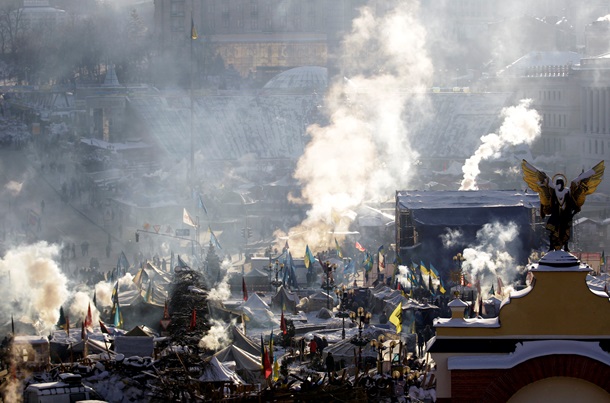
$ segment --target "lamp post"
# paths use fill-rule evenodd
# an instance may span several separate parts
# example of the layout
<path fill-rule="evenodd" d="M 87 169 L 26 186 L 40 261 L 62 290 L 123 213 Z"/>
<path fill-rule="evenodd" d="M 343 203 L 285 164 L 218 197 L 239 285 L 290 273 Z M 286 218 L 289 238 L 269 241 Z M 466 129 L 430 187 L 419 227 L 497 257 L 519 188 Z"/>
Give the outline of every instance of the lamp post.
<path fill-rule="evenodd" d="M 378 354 L 377 363 L 377 371 L 378 375 L 381 375 L 383 371 L 382 364 L 383 366 L 383 352 L 386 348 L 383 344 L 385 340 L 385 338 L 383 335 L 379 335 L 378 339 L 377 340 L 373 339 L 371 342 L 371 346 L 376 350 Z"/>
<path fill-rule="evenodd" d="M 390 366 L 392 369 L 393 365 L 393 360 L 394 362 L 393 356 L 394 358 L 393 352 L 394 348 L 397 344 L 395 340 L 392 340 L 390 343 Z"/>
<path fill-rule="evenodd" d="M 328 293 L 327 300 L 327 309 L 331 310 L 330 309 L 330 293 L 334 286 L 334 280 L 332 274 L 337 268 L 337 264 L 332 264 L 328 261 L 324 262 L 320 261 L 326 277 L 326 283 L 321 287 Z"/>
<path fill-rule="evenodd" d="M 349 317 L 349 313 L 346 310 L 346 304 L 349 296 L 353 294 L 353 290 L 347 290 L 345 284 L 340 288 L 335 288 L 335 292 L 340 301 L 339 311 L 336 315 L 336 317 L 342 318 L 342 339 L 345 339 L 345 318 Z"/>
<path fill-rule="evenodd" d="M 270 282 L 271 285 L 275 287 L 277 293 L 279 286 L 283 284 L 283 281 L 278 279 L 279 275 L 279 272 L 283 270 L 284 265 L 283 263 L 279 263 L 279 260 L 277 260 L 273 263 L 269 263 L 269 272 L 274 271 L 275 273 L 275 279 Z"/>
<path fill-rule="evenodd" d="M 462 295 L 463 293 L 463 284 L 461 280 L 462 278 L 462 272 L 463 262 L 466 260 L 461 253 L 458 252 L 453 258 L 455 269 L 451 274 L 452 280 L 455 282 L 459 282 L 462 286 Z"/>
<path fill-rule="evenodd" d="M 350 343 L 358 347 L 358 360 L 357 367 L 360 368 L 362 361 L 362 347 L 368 344 L 370 340 L 367 338 L 362 336 L 362 331 L 364 327 L 364 324 L 368 322 L 372 316 L 370 312 L 365 312 L 364 307 L 359 307 L 357 312 L 350 311 L 349 315 L 352 321 L 356 323 L 358 327 L 358 335 L 353 337 L 350 341 Z"/>

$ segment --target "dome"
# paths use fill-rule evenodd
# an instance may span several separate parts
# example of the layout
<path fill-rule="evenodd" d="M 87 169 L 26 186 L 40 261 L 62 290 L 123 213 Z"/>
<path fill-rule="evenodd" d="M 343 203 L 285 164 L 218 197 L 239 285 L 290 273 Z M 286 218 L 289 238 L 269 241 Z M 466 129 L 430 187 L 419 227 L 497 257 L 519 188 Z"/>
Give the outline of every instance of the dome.
<path fill-rule="evenodd" d="M 297 90 L 324 90 L 327 86 L 327 79 L 328 77 L 327 68 L 318 66 L 302 66 L 285 71 L 275 76 L 265 84 L 264 89 Z"/>

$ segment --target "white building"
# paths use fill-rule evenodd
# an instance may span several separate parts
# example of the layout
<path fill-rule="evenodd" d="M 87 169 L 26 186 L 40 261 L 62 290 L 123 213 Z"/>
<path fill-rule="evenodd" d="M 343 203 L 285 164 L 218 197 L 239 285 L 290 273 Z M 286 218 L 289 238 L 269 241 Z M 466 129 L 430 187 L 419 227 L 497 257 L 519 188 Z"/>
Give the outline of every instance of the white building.
<path fill-rule="evenodd" d="M 64 24 L 67 20 L 67 13 L 63 10 L 58 9 L 51 7 L 48 0 L 24 0 L 23 8 L 19 10 L 23 28 L 26 29 L 39 29 L 52 28 Z"/>

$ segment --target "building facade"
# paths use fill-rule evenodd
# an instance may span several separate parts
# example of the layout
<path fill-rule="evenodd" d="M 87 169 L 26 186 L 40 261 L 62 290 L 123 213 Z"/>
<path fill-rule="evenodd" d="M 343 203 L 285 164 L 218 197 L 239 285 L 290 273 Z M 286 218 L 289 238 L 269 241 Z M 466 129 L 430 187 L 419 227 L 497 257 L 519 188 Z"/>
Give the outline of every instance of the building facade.
<path fill-rule="evenodd" d="M 221 58 L 226 67 L 232 66 L 243 78 L 258 73 L 270 77 L 289 68 L 308 65 L 325 66 L 333 59 L 329 54 L 335 52 L 344 33 L 350 29 L 352 20 L 357 13 L 357 7 L 363 0 L 314 0 L 305 2 L 282 0 L 155 0 L 155 35 L 161 52 L 180 44 L 187 45 L 191 32 L 191 18 L 197 32 L 199 41 L 196 46 L 207 46 L 206 53 L 207 57 Z"/>

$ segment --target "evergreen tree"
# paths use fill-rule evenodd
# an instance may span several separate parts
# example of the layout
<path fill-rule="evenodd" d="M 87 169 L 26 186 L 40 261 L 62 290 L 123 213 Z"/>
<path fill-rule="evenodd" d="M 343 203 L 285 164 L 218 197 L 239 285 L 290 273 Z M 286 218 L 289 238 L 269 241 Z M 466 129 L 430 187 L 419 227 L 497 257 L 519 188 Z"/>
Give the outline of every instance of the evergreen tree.
<path fill-rule="evenodd" d="M 62 306 L 60 306 L 59 314 L 59 318 L 57 324 L 55 325 L 61 328 L 66 324 L 66 321 L 64 311 Z"/>
<path fill-rule="evenodd" d="M 214 284 L 219 282 L 222 280 L 221 265 L 220 259 L 216 253 L 215 248 L 212 242 L 210 241 L 206 258 L 205 262 L 206 272 L 208 276 L 208 284 Z"/>

